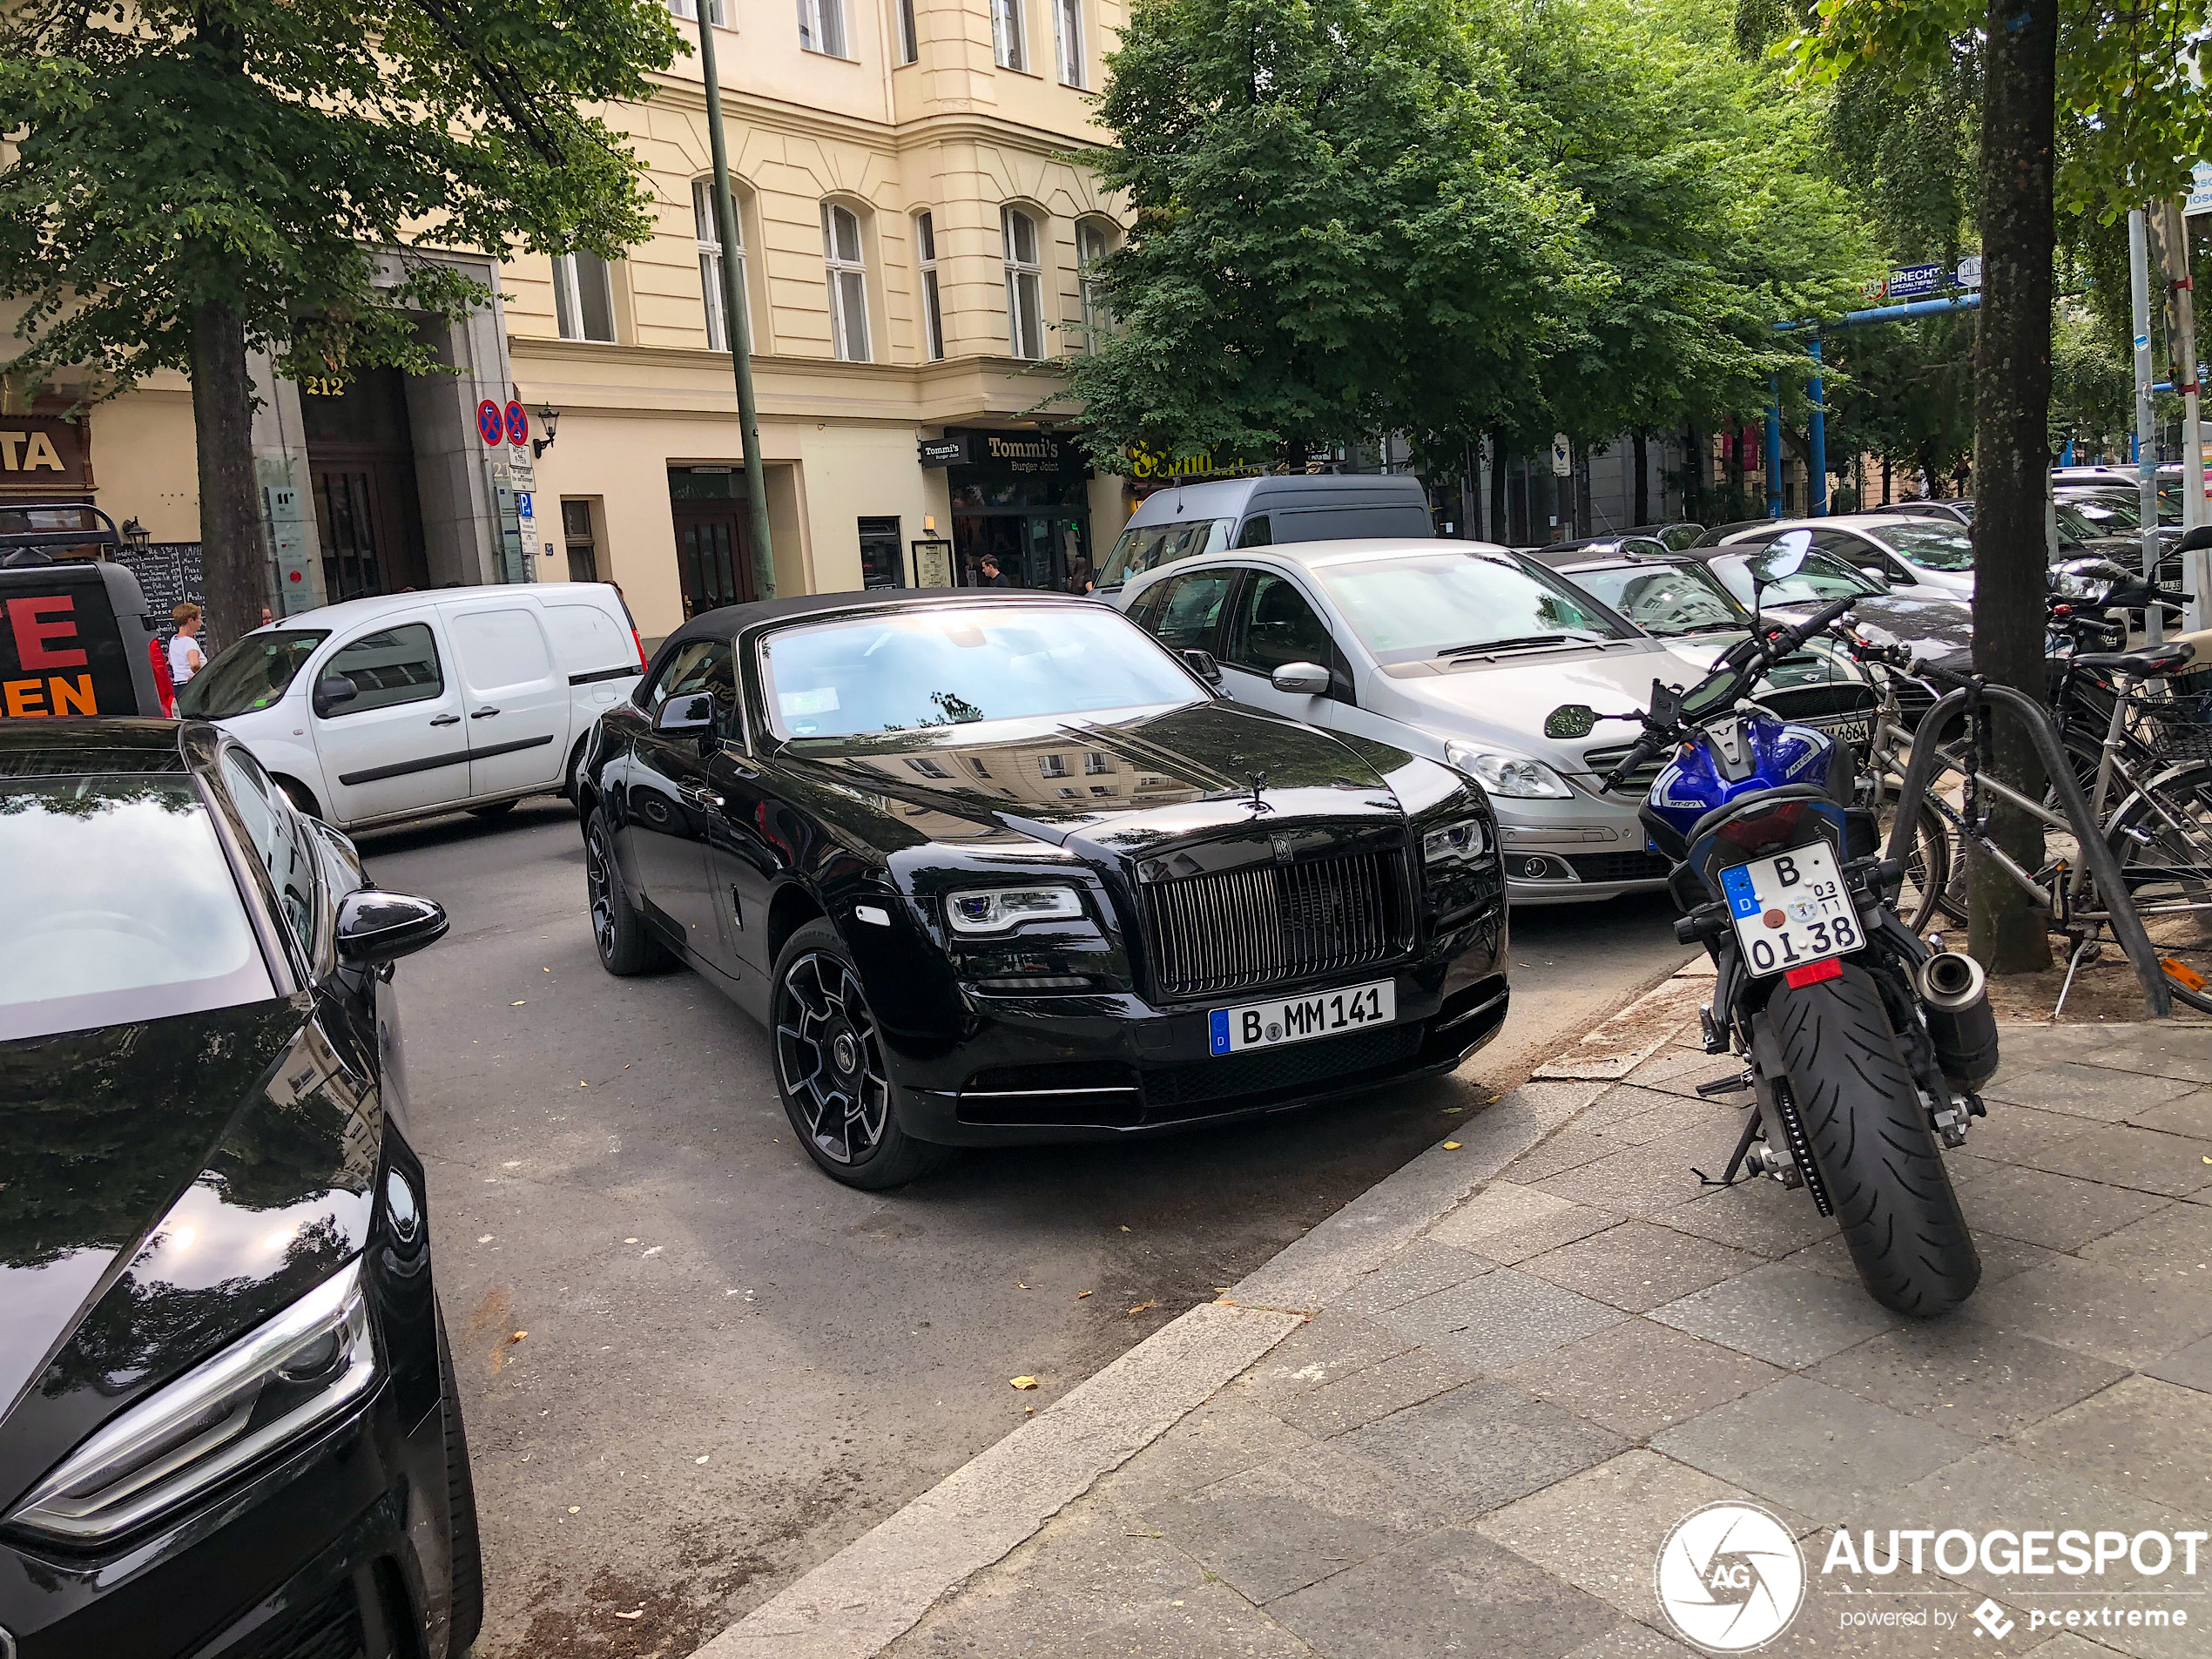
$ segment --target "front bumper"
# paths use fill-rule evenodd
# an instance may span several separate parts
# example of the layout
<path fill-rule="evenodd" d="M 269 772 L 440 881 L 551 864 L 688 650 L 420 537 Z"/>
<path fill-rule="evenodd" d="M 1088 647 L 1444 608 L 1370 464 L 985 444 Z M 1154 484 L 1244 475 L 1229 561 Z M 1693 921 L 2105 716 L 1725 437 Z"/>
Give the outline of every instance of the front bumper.
<path fill-rule="evenodd" d="M 410 1429 L 403 1425 L 388 1376 L 363 1406 L 167 1532 L 132 1541 L 98 1555 L 76 1556 L 16 1540 L 0 1540 L 0 1629 L 14 1635 L 16 1659 L 323 1659 L 324 1655 L 393 1659 L 440 1652 L 446 1627 L 450 1529 L 442 1411 L 431 1410 Z"/>
<path fill-rule="evenodd" d="M 1495 907 L 1436 942 L 1419 961 L 1342 973 L 1308 983 L 1223 994 L 1201 1003 L 1160 1008 L 1131 994 L 1008 997 L 966 994 L 969 1028 L 951 1045 L 887 1045 L 903 1129 L 920 1140 L 944 1144 L 989 1145 L 1114 1139 L 1164 1132 L 1274 1111 L 1452 1069 L 1496 1035 L 1509 1007 L 1501 920 Z M 1217 1057 L 1209 1052 L 1208 1010 L 1284 995 L 1309 995 L 1386 978 L 1394 981 L 1398 1016 L 1391 1026 Z"/>
<path fill-rule="evenodd" d="M 1638 803 L 1578 791 L 1570 799 L 1493 799 L 1510 900 L 1517 906 L 1597 901 L 1625 894 L 1664 889 L 1669 867 L 1665 858 L 1645 848 L 1645 832 L 1635 813 Z"/>

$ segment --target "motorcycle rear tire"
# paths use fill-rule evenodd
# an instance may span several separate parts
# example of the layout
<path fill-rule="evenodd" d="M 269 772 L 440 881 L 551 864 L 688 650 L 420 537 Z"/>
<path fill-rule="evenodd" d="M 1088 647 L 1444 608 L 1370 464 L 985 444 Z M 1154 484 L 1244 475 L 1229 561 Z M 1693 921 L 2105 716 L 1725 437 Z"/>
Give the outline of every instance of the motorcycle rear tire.
<path fill-rule="evenodd" d="M 1839 977 L 1799 988 L 1777 987 L 1767 1011 L 1779 1044 L 1791 1094 L 1850 1253 L 1869 1293 L 1884 1306 L 1911 1317 L 1932 1318 L 1962 1305 L 1977 1286 L 1982 1269 L 1917 1088 L 1875 983 L 1864 968 L 1847 964 Z"/>

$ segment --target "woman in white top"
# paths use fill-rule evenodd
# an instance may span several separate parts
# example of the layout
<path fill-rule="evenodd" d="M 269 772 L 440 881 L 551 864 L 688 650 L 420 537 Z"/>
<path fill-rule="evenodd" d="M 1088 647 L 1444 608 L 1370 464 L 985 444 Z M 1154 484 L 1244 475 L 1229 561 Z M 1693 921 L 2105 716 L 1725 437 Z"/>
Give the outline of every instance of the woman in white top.
<path fill-rule="evenodd" d="M 172 678 L 176 686 L 181 688 L 204 666 L 205 659 L 198 637 L 202 626 L 202 610 L 199 604 L 185 600 L 173 607 L 172 617 L 177 631 L 167 647 Z"/>

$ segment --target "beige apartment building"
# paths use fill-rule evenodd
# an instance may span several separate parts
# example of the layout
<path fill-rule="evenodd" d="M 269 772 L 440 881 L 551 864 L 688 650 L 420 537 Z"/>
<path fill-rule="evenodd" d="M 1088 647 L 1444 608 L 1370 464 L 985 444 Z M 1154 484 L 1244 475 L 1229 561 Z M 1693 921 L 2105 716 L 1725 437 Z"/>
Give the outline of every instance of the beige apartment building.
<path fill-rule="evenodd" d="M 1065 152 L 1099 136 L 1089 112 L 1123 0 L 669 0 L 687 33 L 700 3 L 713 3 L 779 594 L 980 582 L 985 556 L 1015 585 L 1058 586 L 1104 555 L 1129 510 L 1121 480 L 1092 476 L 1078 454 L 1062 368 L 1097 323 L 1084 272 L 1120 239 L 1116 206 Z M 650 638 L 695 611 L 753 596 L 735 395 L 721 305 L 704 87 L 696 55 L 678 61 L 648 103 L 605 111 L 646 164 L 655 233 L 622 260 L 442 254 L 495 283 L 503 299 L 457 327 L 424 319 L 422 337 L 458 374 L 407 377 L 389 370 L 302 386 L 261 377 L 255 448 L 284 611 L 365 593 L 486 581 L 614 580 Z M 51 441 L 15 449 L 67 465 L 0 472 L 0 504 L 36 496 L 89 499 L 163 543 L 192 543 L 199 531 L 188 386 L 168 375 L 70 423 L 49 403 L 0 418 Z"/>

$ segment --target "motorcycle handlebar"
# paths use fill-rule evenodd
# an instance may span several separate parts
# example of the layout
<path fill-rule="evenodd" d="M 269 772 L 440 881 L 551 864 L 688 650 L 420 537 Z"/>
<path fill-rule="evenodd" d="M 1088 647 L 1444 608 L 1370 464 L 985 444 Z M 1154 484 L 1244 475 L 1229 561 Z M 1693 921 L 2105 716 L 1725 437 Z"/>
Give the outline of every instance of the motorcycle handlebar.
<path fill-rule="evenodd" d="M 1601 781 L 1601 787 L 1608 792 L 1615 790 L 1638 769 L 1657 755 L 1666 745 L 1656 736 L 1647 732 Z"/>

